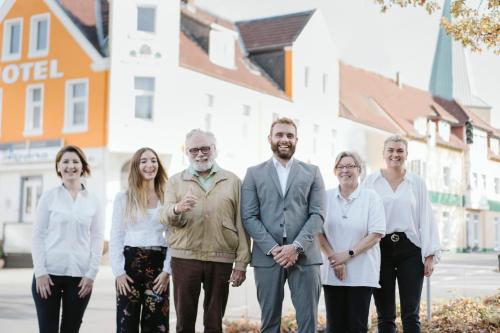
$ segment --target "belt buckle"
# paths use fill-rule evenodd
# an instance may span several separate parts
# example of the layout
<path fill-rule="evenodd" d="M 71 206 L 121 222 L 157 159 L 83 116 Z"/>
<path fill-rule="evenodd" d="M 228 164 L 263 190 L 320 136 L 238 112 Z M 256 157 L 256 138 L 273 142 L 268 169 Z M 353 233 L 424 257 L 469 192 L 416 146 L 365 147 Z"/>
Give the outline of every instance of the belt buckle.
<path fill-rule="evenodd" d="M 397 242 L 398 242 L 400 238 L 399 235 L 395 234 L 392 234 L 390 238 L 392 242 L 396 243 Z"/>

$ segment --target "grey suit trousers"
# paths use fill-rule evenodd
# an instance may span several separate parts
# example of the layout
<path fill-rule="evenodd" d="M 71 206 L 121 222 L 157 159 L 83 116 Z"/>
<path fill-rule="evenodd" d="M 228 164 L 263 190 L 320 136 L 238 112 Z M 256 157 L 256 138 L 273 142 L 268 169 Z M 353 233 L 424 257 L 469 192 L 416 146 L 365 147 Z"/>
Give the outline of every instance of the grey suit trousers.
<path fill-rule="evenodd" d="M 318 303 L 321 291 L 320 270 L 320 265 L 295 265 L 291 268 L 285 269 L 277 264 L 270 267 L 254 267 L 254 271 L 257 290 L 257 295 L 261 310 L 262 315 L 261 322 L 261 333 L 280 333 L 281 320 L 285 281 L 288 280 L 288 284 L 290 289 L 292 302 L 296 312 L 296 317 L 298 325 L 298 333 L 309 333 L 316 332 Z"/>

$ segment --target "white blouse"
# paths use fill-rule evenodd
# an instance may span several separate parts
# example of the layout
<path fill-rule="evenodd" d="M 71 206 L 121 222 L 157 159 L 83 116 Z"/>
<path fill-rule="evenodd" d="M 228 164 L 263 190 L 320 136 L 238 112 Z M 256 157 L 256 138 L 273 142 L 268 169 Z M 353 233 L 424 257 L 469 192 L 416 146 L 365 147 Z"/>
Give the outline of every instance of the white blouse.
<path fill-rule="evenodd" d="M 60 276 L 87 277 L 94 280 L 97 274 L 103 250 L 104 230 L 104 225 L 101 208 L 96 197 L 84 189 L 79 192 L 74 200 L 69 192 L 64 186 L 60 185 L 46 192 L 41 197 L 37 209 L 33 226 L 32 253 L 35 277 L 51 274 Z"/>
<path fill-rule="evenodd" d="M 387 225 L 387 234 L 395 232 L 404 232 L 405 234 L 412 243 L 421 248 L 422 260 L 423 262 L 428 255 L 434 255 L 434 261 L 438 262 L 441 255 L 441 248 L 438 229 L 433 217 L 432 206 L 429 199 L 428 192 L 424 180 L 414 173 L 407 171 L 402 183 L 393 191 L 388 181 L 382 175 L 379 170 L 367 177 L 364 181 L 363 185 L 368 188 L 374 189 L 381 197 L 384 203 Z"/>
<path fill-rule="evenodd" d="M 124 216 L 124 210 L 126 202 L 126 196 L 124 192 L 116 194 L 114 203 L 111 232 L 110 237 L 110 258 L 113 274 L 117 277 L 125 274 L 125 259 L 123 253 L 124 246 L 139 247 L 156 246 L 169 247 L 166 239 L 168 236 L 168 229 L 164 225 L 160 223 L 159 205 L 153 209 L 149 209 L 146 215 L 138 214 L 135 222 L 125 221 Z M 171 274 L 171 269 L 170 265 L 171 257 L 171 251 L 168 249 L 162 270 Z"/>
<path fill-rule="evenodd" d="M 326 216 L 323 228 L 323 232 L 334 252 L 341 252 L 350 250 L 362 239 L 372 233 L 385 234 L 385 218 L 382 200 L 373 190 L 358 187 L 347 200 L 341 197 L 338 187 L 327 191 L 327 205 Z M 323 253 L 323 264 L 321 268 L 321 275 L 322 283 L 326 285 L 343 286 L 362 286 L 380 288 L 379 282 L 380 264 L 380 250 L 378 242 L 373 247 L 349 260 L 346 264 L 346 279 L 340 280 L 336 277 L 333 270 L 330 266 L 327 258 Z"/>

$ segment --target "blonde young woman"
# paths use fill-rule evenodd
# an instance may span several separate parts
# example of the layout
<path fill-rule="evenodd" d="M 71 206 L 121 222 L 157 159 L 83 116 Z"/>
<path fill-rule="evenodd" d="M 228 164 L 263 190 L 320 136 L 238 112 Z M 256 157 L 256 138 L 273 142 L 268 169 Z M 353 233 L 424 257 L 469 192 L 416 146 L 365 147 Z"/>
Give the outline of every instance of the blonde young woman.
<path fill-rule="evenodd" d="M 166 237 L 167 230 L 159 221 L 159 212 L 164 200 L 164 191 L 167 180 L 167 175 L 156 152 L 149 148 L 141 148 L 132 156 L 128 180 L 128 189 L 115 197 L 110 242 L 110 257 L 112 269 L 116 279 L 117 305 L 117 314 L 116 318 L 117 332 L 139 332 L 139 326 L 142 332 L 169 332 L 169 277 L 171 273 L 170 262 L 170 254 L 167 247 Z"/>
<path fill-rule="evenodd" d="M 434 264 L 438 261 L 440 254 L 440 245 L 438 231 L 436 224 L 433 220 L 433 212 L 424 180 L 406 169 L 405 164 L 408 154 L 408 142 L 399 136 L 391 136 L 385 140 L 383 152 L 386 168 L 380 170 L 367 177 L 364 183 L 366 187 L 374 190 L 383 198 L 387 227 L 387 234 L 381 241 L 381 264 L 380 279 L 381 289 L 375 290 L 374 295 L 378 317 L 378 333 L 391 333 L 396 332 L 395 320 L 396 316 L 395 285 L 397 280 L 400 299 L 402 324 L 404 332 L 420 332 L 419 309 L 424 276 L 430 277 L 433 272 Z"/>
<path fill-rule="evenodd" d="M 350 152 L 340 152 L 335 161 L 334 172 L 340 182 L 338 187 L 327 191 L 327 212 L 323 227 L 323 233 L 318 235 L 320 246 L 323 253 L 323 264 L 321 268 L 321 277 L 324 291 L 327 319 L 327 333 L 356 333 L 367 332 L 367 327 L 370 302 L 373 290 L 379 287 L 380 255 L 379 242 L 385 233 L 385 220 L 383 203 L 379 196 L 372 190 L 360 187 L 358 182 L 362 167 L 362 162 L 357 154 Z"/>
<path fill-rule="evenodd" d="M 67 332 L 71 333 L 79 331 L 84 313 L 89 301 L 102 254 L 104 234 L 104 225 L 98 200 L 83 184 L 83 177 L 90 176 L 90 168 L 84 153 L 79 147 L 69 145 L 62 148 L 56 155 L 55 164 L 56 173 L 62 180 L 61 184 L 42 194 L 38 205 L 33 228 L 32 252 L 34 271 L 32 291 L 37 313 L 40 333 Z M 62 305 L 62 316 L 60 313 Z"/>

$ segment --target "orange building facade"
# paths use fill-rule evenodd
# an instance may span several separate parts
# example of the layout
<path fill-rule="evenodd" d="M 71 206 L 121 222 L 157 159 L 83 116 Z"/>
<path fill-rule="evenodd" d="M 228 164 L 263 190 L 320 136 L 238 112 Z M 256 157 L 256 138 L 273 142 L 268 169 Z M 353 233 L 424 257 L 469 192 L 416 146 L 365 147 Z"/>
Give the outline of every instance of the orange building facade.
<path fill-rule="evenodd" d="M 6 0 L 0 8 L 0 185 L 0 205 L 6 222 L 31 222 L 38 198 L 43 190 L 57 182 L 53 162 L 54 153 L 65 144 L 79 145 L 88 152 L 91 163 L 99 169 L 107 140 L 108 60 L 104 43 L 103 15 L 105 11 L 98 1 L 36 0 Z M 100 176 L 91 181 L 99 184 Z M 13 198 L 19 198 L 17 203 Z"/>

